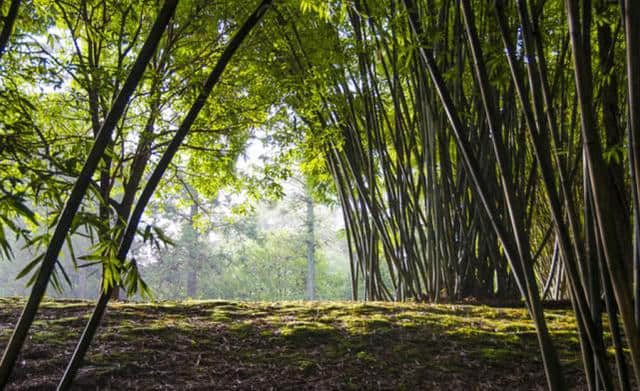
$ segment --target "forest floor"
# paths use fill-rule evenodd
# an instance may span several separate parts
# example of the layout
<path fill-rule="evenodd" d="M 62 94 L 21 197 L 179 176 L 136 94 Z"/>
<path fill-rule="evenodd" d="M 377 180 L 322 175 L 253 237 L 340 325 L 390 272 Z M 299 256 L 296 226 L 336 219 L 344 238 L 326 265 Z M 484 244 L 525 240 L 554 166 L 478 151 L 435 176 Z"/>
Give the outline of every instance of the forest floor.
<path fill-rule="evenodd" d="M 225 301 L 192 302 L 115 303 L 111 305 L 75 383 L 75 389 L 128 389 L 315 390 L 345 389 L 358 390 L 388 389 L 404 390 L 544 390 L 546 385 L 534 329 L 524 310 L 471 305 L 435 305 L 402 303 L 300 302 L 261 303 Z M 10 390 L 54 389 L 92 308 L 92 302 L 70 300 L 44 301 L 14 372 Z M 572 313 L 568 310 L 547 310 L 548 323 L 564 366 L 565 375 L 572 389 L 582 389 L 584 385 L 579 356 L 579 345 Z M 24 301 L 16 298 L 0 298 L 0 351 L 5 348 Z"/>

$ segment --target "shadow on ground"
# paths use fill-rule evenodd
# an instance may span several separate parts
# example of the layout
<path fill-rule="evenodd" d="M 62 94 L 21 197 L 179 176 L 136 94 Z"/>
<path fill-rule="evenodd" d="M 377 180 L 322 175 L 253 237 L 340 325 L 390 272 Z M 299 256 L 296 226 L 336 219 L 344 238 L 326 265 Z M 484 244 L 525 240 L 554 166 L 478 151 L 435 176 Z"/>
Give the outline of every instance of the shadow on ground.
<path fill-rule="evenodd" d="M 235 390 L 262 389 L 293 390 L 367 389 L 494 390 L 543 390 L 546 385 L 534 329 L 524 310 L 481 306 L 372 303 L 252 303 L 221 301 L 142 304 L 126 303 L 112 304 L 76 382 L 75 389 L 224 389 Z M 43 305 L 15 371 L 9 390 L 31 390 L 54 389 L 92 308 L 92 303 L 81 301 L 46 301 Z M 575 390 L 583 387 L 579 358 L 579 346 L 572 314 L 565 310 L 550 310 L 547 314 L 550 329 L 558 346 L 568 382 Z M 0 349 L 4 349 L 23 303 L 20 299 L 0 299 Z"/>

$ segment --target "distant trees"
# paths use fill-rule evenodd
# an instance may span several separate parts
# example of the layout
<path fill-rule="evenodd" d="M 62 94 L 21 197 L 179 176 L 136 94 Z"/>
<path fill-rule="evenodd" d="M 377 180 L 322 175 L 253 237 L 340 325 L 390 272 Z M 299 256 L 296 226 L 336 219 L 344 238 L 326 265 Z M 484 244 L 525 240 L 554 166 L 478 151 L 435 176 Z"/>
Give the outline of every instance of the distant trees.
<path fill-rule="evenodd" d="M 183 207 L 185 213 L 179 212 L 171 205 L 164 206 L 166 222 L 180 222 L 179 234 L 174 238 L 174 244 L 153 252 L 152 259 L 147 259 L 141 267 L 147 283 L 152 286 L 156 297 L 169 299 L 204 298 L 259 300 L 294 300 L 309 299 L 309 242 L 308 219 L 306 207 L 308 194 L 294 181 L 289 181 L 287 194 L 281 201 L 263 201 L 258 203 L 255 210 L 239 216 L 217 216 L 216 211 L 229 205 L 212 206 L 205 212 L 198 212 L 200 216 L 195 220 L 191 216 L 192 207 Z M 329 211 L 324 208 L 316 208 L 314 215 L 314 249 L 313 253 L 314 281 L 314 299 L 348 299 L 350 294 L 346 265 L 339 264 L 346 260 L 346 254 L 335 254 L 343 249 L 335 244 L 341 234 L 333 224 Z"/>
<path fill-rule="evenodd" d="M 304 199 L 306 208 L 305 222 L 306 234 L 306 257 L 307 261 L 306 282 L 306 291 L 305 298 L 308 300 L 315 300 L 317 288 L 316 283 L 316 249 L 317 245 L 316 232 L 316 221 L 313 196 L 312 196 L 309 183 L 305 183 L 305 195 Z"/>

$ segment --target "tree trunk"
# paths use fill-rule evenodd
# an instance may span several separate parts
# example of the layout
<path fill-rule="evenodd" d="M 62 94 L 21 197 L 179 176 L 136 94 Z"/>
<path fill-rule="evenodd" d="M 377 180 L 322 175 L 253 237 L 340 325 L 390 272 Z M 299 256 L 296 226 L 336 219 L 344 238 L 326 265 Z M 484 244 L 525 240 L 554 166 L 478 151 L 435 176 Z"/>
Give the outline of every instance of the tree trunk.
<path fill-rule="evenodd" d="M 306 229 L 307 265 L 306 288 L 306 298 L 311 301 L 316 300 L 316 290 L 315 267 L 315 227 L 314 204 L 311 192 L 310 186 L 307 182 L 306 187 L 305 201 L 306 205 Z"/>
<path fill-rule="evenodd" d="M 190 209 L 189 222 L 189 229 L 193 231 L 193 244 L 188 251 L 189 257 L 187 261 L 188 268 L 186 286 L 187 297 L 193 299 L 197 297 L 198 275 L 201 266 L 200 255 L 198 251 L 193 252 L 193 248 L 197 248 L 197 244 L 199 239 L 199 232 L 194 227 L 194 219 L 197 212 L 197 192 L 189 187 L 188 191 L 194 199 Z"/>
<path fill-rule="evenodd" d="M 2 30 L 0 33 L 0 59 L 5 51 L 8 43 L 10 39 L 11 34 L 13 30 L 13 27 L 17 18 L 18 11 L 21 0 L 12 0 L 8 13 L 4 18 L 4 25 Z"/>

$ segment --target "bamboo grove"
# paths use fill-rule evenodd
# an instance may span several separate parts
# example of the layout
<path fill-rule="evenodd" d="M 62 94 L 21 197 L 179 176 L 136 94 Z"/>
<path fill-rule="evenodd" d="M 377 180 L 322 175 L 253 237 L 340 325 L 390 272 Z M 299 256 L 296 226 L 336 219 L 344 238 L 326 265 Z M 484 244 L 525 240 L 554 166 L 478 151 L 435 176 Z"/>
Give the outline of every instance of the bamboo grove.
<path fill-rule="evenodd" d="M 562 370 L 546 325 L 541 299 L 570 298 L 576 315 L 587 380 L 591 389 L 630 389 L 640 378 L 637 212 L 638 94 L 640 23 L 637 2 L 575 1 L 407 1 L 399 2 L 355 1 L 344 13 L 342 25 L 324 24 L 324 55 L 314 54 L 305 29 L 290 16 L 281 16 L 281 37 L 296 67 L 292 73 L 310 80 L 306 91 L 294 93 L 296 111 L 308 126 L 315 150 L 321 149 L 342 207 L 350 249 L 354 299 L 395 300 L 438 301 L 443 295 L 450 299 L 521 297 L 534 320 L 550 389 L 565 389 Z M 343 58 L 330 57 L 329 51 L 343 53 Z M 612 337 L 605 341 L 605 326 Z M 616 355 L 606 354 L 611 345 Z"/>
<path fill-rule="evenodd" d="M 272 88 L 272 98 L 291 118 L 282 120 L 294 131 L 311 184 L 330 183 L 342 208 L 349 251 L 354 300 L 410 300 L 434 302 L 470 298 L 523 301 L 534 323 L 550 390 L 565 390 L 562 367 L 548 329 L 542 304 L 545 299 L 569 299 L 575 312 L 586 379 L 591 390 L 630 390 L 640 382 L 640 25 L 640 3 L 633 0 L 492 0 L 358 0 L 350 1 L 281 1 L 273 3 L 244 59 Z M 113 131 L 176 6 L 168 0 L 146 44 L 104 121 L 94 121 L 95 141 L 58 221 L 32 295 L 3 358 L 0 385 L 5 384 L 52 273 L 56 259 Z M 271 1 L 264 1 L 229 43 L 174 136 L 152 172 L 142 154 L 115 234 L 117 264 L 124 265 L 142 213 L 225 67 Z M 69 387 L 115 287 L 107 284 L 60 387 Z M 11 3 L 0 38 L 0 56 L 5 51 L 14 20 L 18 1 Z M 147 169 L 150 173 L 137 202 L 133 202 Z M 124 273 L 120 265 L 113 272 Z"/>

